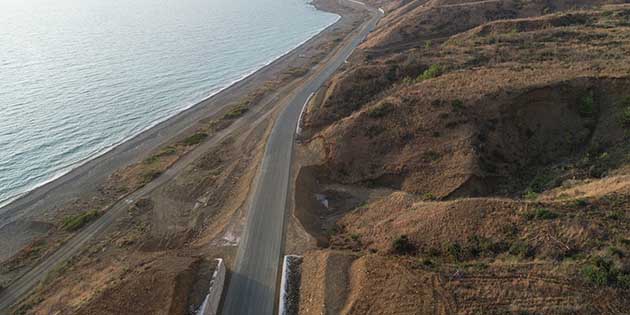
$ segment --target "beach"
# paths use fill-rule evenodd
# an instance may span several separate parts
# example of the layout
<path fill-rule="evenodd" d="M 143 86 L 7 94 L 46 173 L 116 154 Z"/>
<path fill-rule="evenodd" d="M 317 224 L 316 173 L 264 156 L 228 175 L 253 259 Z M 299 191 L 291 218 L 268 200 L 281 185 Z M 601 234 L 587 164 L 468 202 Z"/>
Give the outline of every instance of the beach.
<path fill-rule="evenodd" d="M 86 162 L 64 175 L 28 193 L 0 209 L 0 234 L 2 253 L 0 261 L 6 260 L 34 239 L 46 235 L 55 228 L 55 221 L 60 219 L 59 213 L 80 203 L 81 207 L 97 208 L 108 205 L 132 192 L 120 192 L 104 191 L 103 187 L 110 176 L 117 171 L 146 159 L 150 154 L 166 144 L 182 139 L 195 132 L 199 124 L 224 114 L 229 107 L 257 91 L 266 82 L 275 80 L 289 69 L 309 68 L 323 57 L 316 48 L 327 44 L 341 31 L 355 21 L 356 17 L 350 18 L 332 2 L 324 2 L 319 3 L 320 8 L 337 13 L 342 16 L 338 21 L 301 45 L 252 74 L 228 87 L 219 93 L 162 122 L 93 159 Z"/>

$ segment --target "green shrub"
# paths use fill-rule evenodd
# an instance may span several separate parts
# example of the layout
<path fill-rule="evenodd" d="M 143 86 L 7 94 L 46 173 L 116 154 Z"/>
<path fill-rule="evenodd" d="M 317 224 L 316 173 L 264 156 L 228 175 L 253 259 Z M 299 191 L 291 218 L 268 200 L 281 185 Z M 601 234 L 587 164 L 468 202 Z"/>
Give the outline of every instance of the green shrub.
<path fill-rule="evenodd" d="M 95 210 L 91 210 L 93 211 L 88 211 L 77 215 L 68 217 L 63 220 L 62 225 L 63 229 L 70 232 L 79 230 L 80 229 L 100 216 L 100 212 Z"/>
<path fill-rule="evenodd" d="M 595 110 L 595 105 L 593 93 L 591 90 L 589 93 L 581 98 L 579 104 L 579 111 L 580 115 L 585 116 L 590 116 L 594 114 Z"/>
<path fill-rule="evenodd" d="M 463 250 L 460 244 L 456 242 L 452 243 L 451 243 L 446 246 L 446 251 L 447 253 L 453 260 L 458 261 L 463 260 L 464 256 L 463 254 Z"/>
<path fill-rule="evenodd" d="M 439 65 L 435 64 L 433 65 L 432 65 L 420 75 L 417 79 L 417 81 L 422 81 L 434 78 L 440 76 L 442 73 L 442 69 Z"/>
<path fill-rule="evenodd" d="M 508 251 L 510 254 L 521 258 L 525 258 L 532 257 L 534 253 L 532 248 L 525 242 L 520 240 L 515 242 L 514 242 L 510 247 Z"/>
<path fill-rule="evenodd" d="M 618 272 L 614 267 L 613 263 L 609 259 L 605 259 L 601 257 L 597 257 L 592 262 L 587 265 L 583 267 L 582 272 L 581 272 L 586 281 L 597 286 L 611 285 L 615 282 L 617 278 Z"/>
<path fill-rule="evenodd" d="M 536 208 L 535 210 L 527 212 L 524 217 L 529 220 L 537 219 L 540 220 L 547 220 L 554 219 L 558 217 L 558 214 L 551 211 L 545 208 Z"/>
<path fill-rule="evenodd" d="M 199 132 L 195 134 L 188 137 L 182 141 L 183 144 L 189 146 L 196 145 L 200 143 L 209 136 L 208 135 L 208 134 L 203 132 Z"/>
<path fill-rule="evenodd" d="M 151 164 L 158 161 L 161 157 L 166 156 L 172 155 L 177 153 L 177 149 L 175 147 L 169 146 L 160 151 L 160 152 L 150 157 L 147 158 L 142 162 L 146 164 Z"/>
<path fill-rule="evenodd" d="M 538 198 L 539 194 L 533 191 L 528 189 L 523 195 L 523 198 L 529 200 L 534 200 Z"/>
<path fill-rule="evenodd" d="M 158 161 L 159 159 L 160 158 L 156 155 L 149 157 L 144 160 L 143 163 L 146 164 L 151 164 Z"/>
<path fill-rule="evenodd" d="M 424 163 L 425 162 L 433 162 L 439 160 L 441 157 L 441 155 L 437 152 L 430 150 L 428 151 L 427 151 L 422 155 Z"/>
<path fill-rule="evenodd" d="M 577 207 L 585 207 L 589 205 L 589 202 L 587 200 L 583 199 L 577 199 L 574 201 L 574 205 Z"/>
<path fill-rule="evenodd" d="M 373 138 L 379 135 L 386 130 L 381 126 L 379 125 L 371 125 L 366 129 L 365 134 L 368 138 Z"/>
<path fill-rule="evenodd" d="M 422 195 L 422 199 L 426 201 L 433 201 L 437 199 L 437 197 L 432 193 L 431 192 L 427 192 Z"/>
<path fill-rule="evenodd" d="M 610 259 L 602 257 L 595 257 L 593 261 L 583 267 L 581 271 L 582 275 L 587 282 L 597 286 L 614 286 L 626 289 L 630 289 L 630 273 L 626 270 L 621 270 L 615 266 L 613 262 Z"/>
<path fill-rule="evenodd" d="M 392 104 L 385 102 L 377 105 L 368 109 L 367 112 L 368 117 L 373 118 L 380 118 L 385 116 L 389 113 L 393 111 L 393 104 Z"/>
<path fill-rule="evenodd" d="M 582 274 L 586 281 L 595 285 L 599 286 L 603 286 L 608 284 L 608 275 L 606 271 L 599 268 L 593 265 L 586 265 L 582 270 Z"/>
<path fill-rule="evenodd" d="M 454 111 L 459 111 L 463 109 L 464 107 L 463 101 L 456 99 L 451 102 L 451 105 Z"/>
<path fill-rule="evenodd" d="M 415 83 L 415 79 L 414 81 L 411 77 L 405 77 L 404 79 L 403 77 L 402 84 L 406 85 L 410 85 Z"/>
<path fill-rule="evenodd" d="M 224 118 L 225 119 L 233 119 L 241 117 L 243 115 L 249 110 L 247 104 L 238 104 L 240 105 L 233 106 L 229 111 L 225 113 Z"/>
<path fill-rule="evenodd" d="M 616 247 L 612 246 L 611 245 L 608 249 L 609 254 L 612 256 L 618 256 L 616 257 L 623 258 L 624 256 L 624 252 L 620 249 Z"/>
<path fill-rule="evenodd" d="M 430 268 L 434 267 L 436 265 L 434 261 L 430 259 L 426 258 L 422 260 L 421 263 L 424 266 Z"/>
<path fill-rule="evenodd" d="M 507 250 L 507 245 L 503 242 L 493 242 L 491 239 L 475 235 L 470 238 L 466 246 L 466 251 L 469 256 L 473 258 L 483 256 L 487 256 L 497 254 L 503 252 Z"/>
<path fill-rule="evenodd" d="M 546 173 L 540 173 L 536 175 L 532 181 L 529 186 L 529 190 L 534 191 L 532 192 L 540 193 L 545 191 L 553 186 L 554 178 L 554 176 L 548 172 L 544 172 Z"/>
<path fill-rule="evenodd" d="M 392 246 L 393 252 L 400 255 L 412 253 L 414 250 L 414 246 L 411 242 L 406 235 L 401 235 L 393 241 Z"/>
<path fill-rule="evenodd" d="M 157 154 L 158 157 L 167 156 L 173 155 L 177 153 L 177 149 L 175 147 L 169 146 L 159 151 L 161 152 Z"/>

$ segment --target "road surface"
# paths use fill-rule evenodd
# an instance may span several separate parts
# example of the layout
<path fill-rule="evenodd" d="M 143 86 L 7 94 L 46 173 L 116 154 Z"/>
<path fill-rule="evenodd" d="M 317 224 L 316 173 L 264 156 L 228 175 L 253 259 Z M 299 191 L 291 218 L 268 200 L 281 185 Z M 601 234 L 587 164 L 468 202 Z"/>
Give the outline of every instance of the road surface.
<path fill-rule="evenodd" d="M 310 95 L 318 90 L 327 79 L 343 64 L 353 51 L 366 37 L 382 16 L 382 12 L 368 7 L 356 1 L 348 0 L 351 5 L 359 5 L 370 11 L 372 18 L 363 24 L 359 30 L 352 33 L 351 38 L 341 45 L 339 50 L 321 66 L 319 71 L 307 78 L 302 86 L 297 88 L 287 98 L 288 105 L 276 121 L 268 140 L 253 196 L 247 216 L 245 230 L 237 254 L 235 267 L 232 273 L 223 308 L 223 315 L 244 315 L 248 314 L 265 315 L 274 314 L 276 303 L 277 281 L 281 258 L 292 152 L 296 125 L 302 109 Z"/>

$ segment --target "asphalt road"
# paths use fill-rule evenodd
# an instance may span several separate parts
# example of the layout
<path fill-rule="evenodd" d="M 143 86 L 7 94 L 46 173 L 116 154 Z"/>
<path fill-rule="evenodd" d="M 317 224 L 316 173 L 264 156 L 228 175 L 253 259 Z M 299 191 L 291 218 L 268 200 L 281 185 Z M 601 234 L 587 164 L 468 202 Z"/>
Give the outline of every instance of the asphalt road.
<path fill-rule="evenodd" d="M 223 308 L 223 315 L 240 315 L 251 314 L 262 315 L 273 314 L 276 309 L 277 283 L 281 260 L 291 161 L 296 126 L 302 109 L 310 95 L 318 90 L 327 79 L 340 67 L 374 27 L 383 14 L 377 10 L 369 8 L 355 1 L 348 0 L 348 4 L 355 6 L 359 5 L 369 10 L 372 16 L 370 20 L 361 25 L 360 29 L 353 34 L 332 57 L 319 66 L 319 70 L 306 79 L 304 84 L 286 97 L 288 104 L 276 121 L 269 137 L 253 196 L 250 200 L 250 207 L 247 215 L 245 231 L 237 253 L 235 268 L 232 272 Z"/>

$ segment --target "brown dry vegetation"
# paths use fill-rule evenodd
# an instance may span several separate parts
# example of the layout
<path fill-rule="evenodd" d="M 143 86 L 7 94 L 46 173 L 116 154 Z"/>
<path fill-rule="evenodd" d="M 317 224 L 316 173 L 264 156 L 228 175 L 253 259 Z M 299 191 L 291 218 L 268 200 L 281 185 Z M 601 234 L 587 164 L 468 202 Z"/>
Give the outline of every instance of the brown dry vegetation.
<path fill-rule="evenodd" d="M 597 6 L 608 2 L 586 1 L 549 2 L 545 1 L 407 1 L 389 12 L 347 68 L 332 79 L 313 100 L 305 118 L 307 139 L 303 149 L 320 156 L 318 164 L 307 168 L 315 180 L 299 179 L 302 183 L 317 183 L 321 187 L 308 186 L 310 193 L 328 192 L 335 208 L 331 187 L 348 187 L 344 191 L 367 189 L 381 192 L 379 197 L 368 196 L 359 207 L 326 209 L 315 204 L 299 208 L 295 215 L 306 229 L 331 249 L 305 254 L 301 314 L 625 314 L 630 298 L 630 177 L 630 131 L 625 112 L 630 106 L 630 7 L 626 5 Z M 341 286 L 347 290 L 335 295 L 336 312 L 316 306 Z M 335 263 L 330 259 L 341 255 L 353 263 Z M 338 274 L 340 283 L 331 283 L 326 274 Z M 308 200 L 298 188 L 297 197 Z"/>

